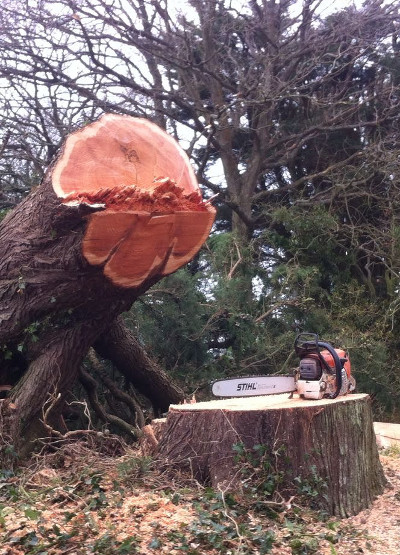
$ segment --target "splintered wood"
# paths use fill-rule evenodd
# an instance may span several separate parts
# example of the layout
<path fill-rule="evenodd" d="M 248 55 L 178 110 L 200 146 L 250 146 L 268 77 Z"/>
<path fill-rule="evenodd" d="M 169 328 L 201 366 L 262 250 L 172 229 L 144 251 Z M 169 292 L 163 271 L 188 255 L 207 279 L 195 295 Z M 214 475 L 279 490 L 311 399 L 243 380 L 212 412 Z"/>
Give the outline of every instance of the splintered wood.
<path fill-rule="evenodd" d="M 89 205 L 94 212 L 87 216 L 88 223 L 82 246 L 83 255 L 91 265 L 103 265 L 103 273 L 116 285 L 128 288 L 140 287 L 146 280 L 164 276 L 175 271 L 193 258 L 207 238 L 215 217 L 215 210 L 210 203 L 203 202 L 193 170 L 186 155 L 176 142 L 162 130 L 147 120 L 107 114 L 97 122 L 70 136 L 53 171 L 52 184 L 55 192 L 66 206 Z"/>

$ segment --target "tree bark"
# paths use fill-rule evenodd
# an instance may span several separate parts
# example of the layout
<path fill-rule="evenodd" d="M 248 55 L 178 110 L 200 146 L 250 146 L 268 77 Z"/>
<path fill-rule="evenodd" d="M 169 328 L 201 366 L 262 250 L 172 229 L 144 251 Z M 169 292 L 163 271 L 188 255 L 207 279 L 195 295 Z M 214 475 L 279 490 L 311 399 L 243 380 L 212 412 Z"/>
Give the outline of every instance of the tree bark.
<path fill-rule="evenodd" d="M 75 381 L 79 367 L 89 348 L 119 313 L 129 309 L 135 299 L 151 285 L 151 280 L 138 289 L 122 289 L 113 285 L 103 274 L 101 268 L 89 265 L 82 255 L 81 244 L 86 225 L 85 209 L 61 206 L 51 187 L 51 168 L 42 185 L 28 197 L 4 220 L 0 230 L 0 343 L 13 351 L 23 351 L 27 369 L 22 379 L 15 386 L 3 407 L 10 403 L 16 407 L 10 415 L 12 421 L 8 429 L 3 431 L 18 452 L 24 453 L 33 447 L 31 441 L 46 432 L 40 422 L 43 405 L 47 399 L 60 393 L 61 397 L 70 389 Z"/>
<path fill-rule="evenodd" d="M 369 395 L 357 394 L 330 400 L 311 401 L 300 399 L 289 399 L 286 395 L 241 399 L 220 400 L 202 403 L 171 406 L 157 451 L 158 455 L 165 463 L 189 470 L 195 478 L 214 487 L 235 488 L 241 487 L 242 470 L 247 460 L 235 461 L 235 450 L 255 454 L 254 446 L 263 446 L 276 472 L 282 473 L 281 493 L 288 496 L 299 495 L 299 490 L 315 489 L 317 505 L 331 514 L 343 517 L 354 515 L 369 506 L 375 497 L 382 493 L 385 481 L 379 458 L 374 433 Z"/>
<path fill-rule="evenodd" d="M 156 413 L 167 411 L 170 404 L 182 402 L 184 398 L 184 393 L 178 386 L 174 384 L 160 366 L 148 356 L 131 331 L 123 324 L 123 320 L 120 316 L 107 328 L 106 332 L 102 333 L 94 345 L 96 350 L 99 355 L 112 361 L 118 369 L 134 387 L 152 401 Z"/>
<path fill-rule="evenodd" d="M 67 140 L 59 156 L 47 171 L 42 183 L 4 219 L 0 227 L 0 367 L 0 379 L 14 386 L 8 398 L 0 402 L 0 437 L 21 453 L 29 451 L 35 438 L 47 432 L 41 421 L 44 406 L 53 406 L 51 417 L 55 426 L 66 395 L 76 380 L 80 366 L 91 345 L 117 365 L 157 408 L 165 409 L 168 404 L 182 399 L 182 391 L 168 383 L 168 378 L 143 352 L 142 348 L 117 317 L 153 284 L 182 265 L 195 255 L 205 240 L 214 218 L 215 209 L 202 202 L 193 171 L 185 154 L 173 139 L 146 120 L 106 115 L 97 122 L 71 135 Z M 6 362 L 11 355 L 16 362 L 18 355 L 22 378 L 11 375 Z"/>

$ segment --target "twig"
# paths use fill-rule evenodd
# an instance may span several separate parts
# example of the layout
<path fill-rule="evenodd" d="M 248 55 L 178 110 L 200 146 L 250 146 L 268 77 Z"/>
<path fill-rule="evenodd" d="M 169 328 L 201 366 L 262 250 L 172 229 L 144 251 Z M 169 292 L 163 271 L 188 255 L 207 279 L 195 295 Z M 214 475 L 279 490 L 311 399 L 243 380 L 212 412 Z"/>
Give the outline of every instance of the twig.
<path fill-rule="evenodd" d="M 284 306 L 299 306 L 300 302 L 300 301 L 296 299 L 291 301 L 289 300 L 284 301 L 280 301 L 275 304 L 271 307 L 264 313 L 256 318 L 254 321 L 255 323 L 259 323 L 270 315 L 277 309 Z"/>
<path fill-rule="evenodd" d="M 204 202 L 204 205 L 212 204 L 214 201 L 215 200 L 219 197 L 221 193 L 216 193 Z"/>
<path fill-rule="evenodd" d="M 100 362 L 93 348 L 89 348 L 88 357 L 94 370 L 100 377 L 103 382 L 110 391 L 113 396 L 127 405 L 132 412 L 135 418 L 135 424 L 138 428 L 142 428 L 145 424 L 145 417 L 138 401 L 134 396 L 123 391 L 116 385 L 114 381 L 107 376 L 101 367 Z"/>
<path fill-rule="evenodd" d="M 102 433 L 94 430 L 75 430 L 63 433 L 53 428 L 48 422 L 48 417 L 51 411 L 55 406 L 58 402 L 61 397 L 61 393 L 57 393 L 59 394 L 50 396 L 48 400 L 44 403 L 42 411 L 42 418 L 41 422 L 44 426 L 51 436 L 55 436 L 63 440 L 69 439 L 81 435 L 94 435 L 98 436 L 103 434 Z M 47 438 L 37 438 L 40 440 L 49 439 Z"/>
<path fill-rule="evenodd" d="M 224 509 L 223 512 L 225 517 L 229 519 L 233 524 L 235 528 L 237 536 L 239 540 L 239 545 L 236 550 L 237 553 L 240 553 L 240 549 L 243 542 L 244 537 L 240 532 L 238 524 L 234 518 L 229 514 L 228 509 L 226 505 L 224 494 L 225 494 L 224 490 L 219 486 L 218 485 L 218 490 L 219 490 L 221 494 L 221 498 Z"/>
<path fill-rule="evenodd" d="M 230 271 L 227 277 L 228 280 L 231 280 L 235 271 L 242 261 L 242 257 L 238 246 L 236 242 L 234 243 L 237 251 L 238 258 L 234 265 L 232 266 Z"/>

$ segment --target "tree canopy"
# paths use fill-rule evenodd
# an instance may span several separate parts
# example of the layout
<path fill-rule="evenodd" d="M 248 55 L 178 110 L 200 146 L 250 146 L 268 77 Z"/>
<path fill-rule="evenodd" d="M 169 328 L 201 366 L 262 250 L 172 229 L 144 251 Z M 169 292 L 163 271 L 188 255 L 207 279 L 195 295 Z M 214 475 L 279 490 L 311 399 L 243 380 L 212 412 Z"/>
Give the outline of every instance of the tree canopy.
<path fill-rule="evenodd" d="M 206 248 L 186 267 L 153 288 L 126 317 L 139 338 L 159 361 L 192 390 L 220 374 L 287 371 L 293 363 L 292 344 L 297 330 L 313 331 L 349 349 L 360 390 L 374 394 L 377 409 L 398 418 L 400 395 L 399 317 L 400 238 L 399 159 L 399 2 L 365 1 L 360 8 L 352 5 L 330 13 L 321 9 L 322 0 L 279 0 L 232 2 L 225 0 L 190 0 L 179 8 L 164 0 L 95 0 L 89 4 L 66 0 L 5 0 L 0 8 L 0 72 L 2 209 L 15 205 L 38 181 L 68 132 L 107 111 L 147 117 L 176 137 L 189 154 L 206 198 L 216 195 L 217 220 Z"/>

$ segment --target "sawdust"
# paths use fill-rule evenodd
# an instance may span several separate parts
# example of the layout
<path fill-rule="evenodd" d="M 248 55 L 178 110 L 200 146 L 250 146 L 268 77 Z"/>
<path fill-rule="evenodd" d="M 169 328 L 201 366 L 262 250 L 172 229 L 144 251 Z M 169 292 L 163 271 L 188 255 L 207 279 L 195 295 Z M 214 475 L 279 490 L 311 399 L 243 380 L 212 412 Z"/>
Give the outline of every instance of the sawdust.
<path fill-rule="evenodd" d="M 64 454 L 61 467 L 59 453 L 56 465 L 47 463 L 26 475 L 18 482 L 16 477 L 4 481 L 2 490 L 16 491 L 7 500 L 0 501 L 0 555 L 31 555 L 41 552 L 49 555 L 98 553 L 112 555 L 120 553 L 138 553 L 145 555 L 160 553 L 177 554 L 187 552 L 197 555 L 229 555 L 254 555 L 265 553 L 276 555 L 314 554 L 319 555 L 352 555 L 357 554 L 400 555 L 400 449 L 393 449 L 380 457 L 388 482 L 384 492 L 369 508 L 348 519 L 322 519 L 320 514 L 302 508 L 296 517 L 293 509 L 273 520 L 250 510 L 247 520 L 247 531 L 261 529 L 263 533 L 271 532 L 275 538 L 270 551 L 259 550 L 256 543 L 243 544 L 238 537 L 232 536 L 232 544 L 227 543 L 228 527 L 239 521 L 237 508 L 226 506 L 226 520 L 218 521 L 222 531 L 215 536 L 214 544 L 208 544 L 207 534 L 215 532 L 199 522 L 199 505 L 210 514 L 206 517 L 222 513 L 209 506 L 202 488 L 191 483 L 174 482 L 171 478 L 145 468 L 146 461 L 133 452 L 115 459 L 82 453 L 81 459 L 76 452 Z M 218 548 L 218 534 L 224 543 L 222 548 Z"/>
<path fill-rule="evenodd" d="M 317 555 L 352 555 L 369 553 L 379 555 L 400 555 L 400 453 L 396 452 L 395 456 L 380 455 L 381 462 L 388 482 L 383 494 L 377 498 L 369 508 L 352 517 L 340 520 L 330 519 L 328 523 L 310 524 L 306 534 L 318 540 Z M 272 555 L 293 555 L 294 551 L 287 545 L 282 544 L 273 548 L 271 552 Z M 325 540 L 327 524 L 332 530 L 332 538 L 334 542 Z M 284 536 L 281 529 L 277 535 Z"/>
<path fill-rule="evenodd" d="M 344 538 L 342 543 L 337 547 L 337 553 L 341 555 L 352 555 L 357 552 L 362 553 L 376 553 L 380 555 L 400 555 L 400 456 L 394 457 L 381 455 L 381 460 L 388 483 L 383 494 L 377 498 L 371 507 L 352 517 L 342 522 L 341 526 L 345 532 L 349 533 L 350 537 Z M 332 553 L 329 551 L 321 551 L 323 555 Z"/>

